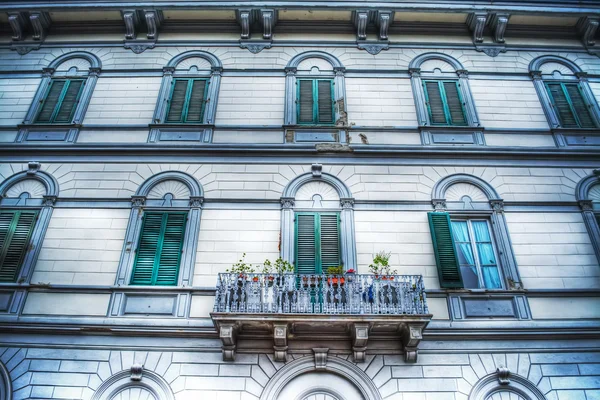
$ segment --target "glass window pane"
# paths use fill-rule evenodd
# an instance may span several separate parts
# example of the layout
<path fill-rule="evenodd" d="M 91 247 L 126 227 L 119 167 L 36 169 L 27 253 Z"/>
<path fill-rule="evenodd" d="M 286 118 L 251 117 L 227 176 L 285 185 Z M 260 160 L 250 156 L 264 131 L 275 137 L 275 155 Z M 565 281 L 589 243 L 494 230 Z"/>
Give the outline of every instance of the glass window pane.
<path fill-rule="evenodd" d="M 502 287 L 501 281 L 498 270 L 497 266 L 482 266 L 482 271 L 485 288 L 492 289 L 501 289 Z"/>
<path fill-rule="evenodd" d="M 491 243 L 478 243 L 477 248 L 479 259 L 479 261 L 482 266 L 487 265 L 497 265 L 494 252 Z"/>
<path fill-rule="evenodd" d="M 461 266 L 461 272 L 463 283 L 465 288 L 479 288 L 479 281 L 476 268 L 473 266 Z"/>
<path fill-rule="evenodd" d="M 488 227 L 488 223 L 485 221 L 472 221 L 472 225 L 475 237 L 476 242 L 491 242 L 491 240 Z"/>

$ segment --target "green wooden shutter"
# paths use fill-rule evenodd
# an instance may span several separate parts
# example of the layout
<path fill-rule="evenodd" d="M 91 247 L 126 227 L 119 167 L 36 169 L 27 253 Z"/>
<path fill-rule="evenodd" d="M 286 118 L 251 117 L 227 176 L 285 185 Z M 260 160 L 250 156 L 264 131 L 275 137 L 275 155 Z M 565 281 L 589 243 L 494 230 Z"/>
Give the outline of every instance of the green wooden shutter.
<path fill-rule="evenodd" d="M 428 216 L 430 228 L 440 284 L 441 288 L 463 288 L 463 284 L 455 245 L 451 230 L 449 213 L 433 212 L 429 212 Z"/>
<path fill-rule="evenodd" d="M 0 282 L 16 282 L 22 262 L 28 249 L 31 236 L 34 228 L 37 215 L 37 211 L 2 211 L 0 214 Z"/>
<path fill-rule="evenodd" d="M 459 92 L 458 82 L 452 81 L 443 82 L 444 91 L 447 108 L 451 119 L 450 124 L 455 125 L 466 125 L 466 121 L 463 106 Z"/>
<path fill-rule="evenodd" d="M 330 124 L 334 122 L 333 101 L 333 82 L 330 80 L 318 80 L 317 83 L 318 114 L 317 122 L 320 124 Z"/>
<path fill-rule="evenodd" d="M 52 80 L 48 89 L 42 105 L 35 122 L 51 122 L 53 114 L 58 104 L 62 92 L 64 87 L 65 87 L 66 81 L 62 80 Z"/>
<path fill-rule="evenodd" d="M 178 79 L 173 81 L 173 86 L 169 102 L 169 109 L 167 115 L 166 122 L 182 122 L 184 107 L 186 100 L 186 96 L 188 88 L 188 80 Z"/>
<path fill-rule="evenodd" d="M 295 268 L 297 273 L 302 274 L 313 274 L 321 271 L 317 271 L 317 264 L 316 221 L 316 214 L 296 214 L 296 257 Z"/>
<path fill-rule="evenodd" d="M 192 86 L 187 107 L 187 111 L 185 121 L 188 122 L 194 122 L 201 123 L 202 121 L 204 109 L 206 88 L 207 86 L 207 81 L 203 79 L 197 79 L 192 81 Z"/>
<path fill-rule="evenodd" d="M 585 101 L 578 84 L 565 84 L 564 86 L 570 98 L 572 106 L 579 121 L 579 126 L 583 128 L 595 128 L 596 126 L 592 117 L 588 106 Z"/>
<path fill-rule="evenodd" d="M 187 217 L 187 213 L 144 213 L 142 228 L 131 280 L 131 284 L 138 285 L 176 285 L 177 281 Z"/>
<path fill-rule="evenodd" d="M 65 94 L 64 92 L 60 104 L 59 109 L 54 119 L 54 122 L 68 123 L 72 123 L 72 117 L 79 101 L 79 98 L 82 91 L 84 85 L 84 81 L 80 80 L 72 80 L 68 82 Z"/>
<path fill-rule="evenodd" d="M 298 123 L 314 123 L 314 106 L 315 102 L 313 90 L 313 80 L 298 80 Z"/>
<path fill-rule="evenodd" d="M 321 264 L 321 268 L 324 273 L 326 273 L 329 267 L 336 267 L 340 265 L 340 249 L 339 226 L 339 215 L 335 214 L 319 214 L 320 222 L 320 242 Z"/>
<path fill-rule="evenodd" d="M 561 83 L 547 83 L 546 86 L 552 100 L 553 105 L 558 115 L 561 122 L 561 126 L 567 128 L 574 128 L 578 127 L 577 121 L 569 104 L 569 101 L 565 92 L 562 87 Z"/>
<path fill-rule="evenodd" d="M 442 98 L 442 94 L 440 86 L 440 82 L 436 81 L 425 81 L 424 84 L 426 99 L 427 106 L 432 126 L 433 125 L 444 125 L 448 123 L 444 106 L 444 102 Z"/>

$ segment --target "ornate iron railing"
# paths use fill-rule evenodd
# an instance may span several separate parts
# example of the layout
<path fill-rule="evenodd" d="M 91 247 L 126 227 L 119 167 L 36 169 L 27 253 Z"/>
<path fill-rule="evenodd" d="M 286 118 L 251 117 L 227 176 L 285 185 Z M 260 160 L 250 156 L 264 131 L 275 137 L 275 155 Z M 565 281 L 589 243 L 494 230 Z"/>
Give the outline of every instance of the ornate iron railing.
<path fill-rule="evenodd" d="M 418 315 L 429 314 L 422 275 L 393 275 L 381 276 L 353 274 L 337 275 L 277 274 L 255 274 L 221 273 L 218 277 L 214 312 L 229 313 L 270 313 L 347 314 L 371 314 Z"/>

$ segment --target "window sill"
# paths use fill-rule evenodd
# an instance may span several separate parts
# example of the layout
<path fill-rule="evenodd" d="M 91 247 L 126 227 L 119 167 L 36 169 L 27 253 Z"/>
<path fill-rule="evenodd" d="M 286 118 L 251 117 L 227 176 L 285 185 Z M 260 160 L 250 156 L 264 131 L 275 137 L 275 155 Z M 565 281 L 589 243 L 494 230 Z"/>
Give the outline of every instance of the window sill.
<path fill-rule="evenodd" d="M 178 124 L 166 123 L 162 124 L 149 124 L 150 131 L 147 143 L 172 142 L 211 143 L 214 128 L 214 124 L 176 123 Z"/>
<path fill-rule="evenodd" d="M 48 124 L 36 123 L 34 124 L 22 124 L 18 125 L 19 131 L 15 142 L 20 143 L 31 143 L 40 144 L 44 142 L 52 143 L 53 144 L 57 142 L 74 143 L 76 140 L 82 125 L 80 124 Z"/>
<path fill-rule="evenodd" d="M 419 126 L 419 130 L 421 134 L 422 145 L 458 145 L 485 146 L 484 131 L 484 127 L 454 126 Z"/>
<path fill-rule="evenodd" d="M 564 128 L 558 127 L 551 129 L 555 142 L 558 147 L 585 146 L 583 147 L 596 146 L 600 146 L 600 128 Z"/>

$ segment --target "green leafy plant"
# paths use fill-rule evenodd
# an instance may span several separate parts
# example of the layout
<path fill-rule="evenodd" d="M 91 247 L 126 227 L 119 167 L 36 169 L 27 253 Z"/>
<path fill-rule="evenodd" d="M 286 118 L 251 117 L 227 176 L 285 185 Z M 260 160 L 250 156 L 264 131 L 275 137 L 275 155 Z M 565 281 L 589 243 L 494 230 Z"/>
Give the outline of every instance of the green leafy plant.
<path fill-rule="evenodd" d="M 267 258 L 264 262 L 264 266 L 261 273 L 267 274 L 271 273 L 282 274 L 289 272 L 294 272 L 294 266 L 280 257 L 273 263 Z"/>
<path fill-rule="evenodd" d="M 391 252 L 386 253 L 386 252 L 382 250 L 377 253 L 373 259 L 373 263 L 369 265 L 369 271 L 375 275 L 394 275 L 398 272 L 396 270 L 392 270 L 389 264 L 389 260 L 391 256 Z"/>
<path fill-rule="evenodd" d="M 246 252 L 245 254 L 244 252 L 242 257 L 238 262 L 233 264 L 231 268 L 226 270 L 226 272 L 231 273 L 246 274 L 255 272 L 254 268 L 253 268 L 252 264 L 247 264 L 245 261 Z"/>
<path fill-rule="evenodd" d="M 334 275 L 340 275 L 344 273 L 343 266 L 337 266 L 333 267 L 329 267 L 327 270 L 327 274 Z"/>

